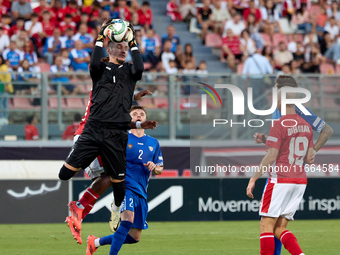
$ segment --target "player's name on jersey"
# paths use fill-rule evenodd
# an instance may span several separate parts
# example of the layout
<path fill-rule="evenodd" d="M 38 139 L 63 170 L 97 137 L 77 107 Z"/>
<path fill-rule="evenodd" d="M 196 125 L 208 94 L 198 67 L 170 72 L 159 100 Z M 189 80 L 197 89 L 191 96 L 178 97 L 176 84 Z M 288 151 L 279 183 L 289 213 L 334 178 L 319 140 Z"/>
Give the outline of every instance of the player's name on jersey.
<path fill-rule="evenodd" d="M 289 128 L 288 129 L 288 136 L 289 136 L 296 133 L 301 132 L 306 132 L 310 133 L 310 129 L 308 125 L 299 125 Z"/>

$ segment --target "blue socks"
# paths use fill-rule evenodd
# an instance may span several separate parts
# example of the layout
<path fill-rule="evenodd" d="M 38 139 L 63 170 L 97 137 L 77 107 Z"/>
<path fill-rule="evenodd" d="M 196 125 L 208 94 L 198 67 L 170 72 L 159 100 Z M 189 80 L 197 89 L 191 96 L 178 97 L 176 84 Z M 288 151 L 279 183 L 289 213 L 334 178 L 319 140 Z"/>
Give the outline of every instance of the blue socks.
<path fill-rule="evenodd" d="M 133 238 L 132 238 L 128 233 L 124 242 L 124 244 L 131 244 L 139 242 Z"/>
<path fill-rule="evenodd" d="M 274 236 L 275 244 L 275 250 L 274 255 L 279 255 L 281 254 L 282 244 L 280 240 L 275 237 Z"/>
<path fill-rule="evenodd" d="M 128 221 L 121 221 L 121 223 L 118 229 L 112 236 L 113 236 L 111 246 L 110 252 L 109 254 L 111 255 L 117 255 L 122 246 L 130 229 L 131 229 L 132 223 Z"/>

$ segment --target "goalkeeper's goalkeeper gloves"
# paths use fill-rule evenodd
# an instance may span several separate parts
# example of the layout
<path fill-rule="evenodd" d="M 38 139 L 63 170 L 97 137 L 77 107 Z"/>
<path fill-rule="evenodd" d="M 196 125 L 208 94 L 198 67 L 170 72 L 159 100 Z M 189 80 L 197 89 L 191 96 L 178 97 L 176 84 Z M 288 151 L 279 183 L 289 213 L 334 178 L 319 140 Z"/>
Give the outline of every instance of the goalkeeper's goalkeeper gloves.
<path fill-rule="evenodd" d="M 104 32 L 107 26 L 110 25 L 110 24 L 113 19 L 114 18 L 109 18 L 105 20 L 104 23 L 103 23 L 97 38 L 97 41 L 104 42 L 104 38 L 105 38 Z"/>
<path fill-rule="evenodd" d="M 130 21 L 128 26 L 129 34 L 127 40 L 128 44 L 130 48 L 131 49 L 135 47 L 137 48 L 137 44 L 135 38 L 135 31 L 132 23 Z"/>

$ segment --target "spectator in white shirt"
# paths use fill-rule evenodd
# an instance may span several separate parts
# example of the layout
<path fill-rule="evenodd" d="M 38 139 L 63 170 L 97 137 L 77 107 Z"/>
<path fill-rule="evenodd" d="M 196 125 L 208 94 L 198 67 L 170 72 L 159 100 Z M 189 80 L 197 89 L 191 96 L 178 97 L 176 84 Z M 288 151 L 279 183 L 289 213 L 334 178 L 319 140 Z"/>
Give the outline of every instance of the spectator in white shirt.
<path fill-rule="evenodd" d="M 41 34 L 43 31 L 42 23 L 40 21 L 39 23 L 39 18 L 38 14 L 34 13 L 33 12 L 31 20 L 25 22 L 25 26 L 24 24 L 25 29 L 28 33 L 30 37 L 34 34 Z"/>
<path fill-rule="evenodd" d="M 327 22 L 324 28 L 325 31 L 329 32 L 330 35 L 332 40 L 336 38 L 335 37 L 339 35 L 339 29 L 338 25 L 337 25 L 334 17 L 331 17 L 329 20 L 329 22 Z"/>
<path fill-rule="evenodd" d="M 163 47 L 163 52 L 161 56 L 162 63 L 163 67 L 167 73 L 169 72 L 171 67 L 170 68 L 169 61 L 171 60 L 175 60 L 175 56 L 173 52 L 171 51 L 172 45 L 172 43 L 170 39 L 169 39 L 165 41 Z"/>
<path fill-rule="evenodd" d="M 167 71 L 168 74 L 177 74 L 178 72 L 178 68 L 177 68 L 175 60 L 170 60 L 169 63 L 169 69 Z"/>
<path fill-rule="evenodd" d="M 2 27 L 0 27 L 0 54 L 2 54 L 3 50 L 7 48 L 8 46 L 9 48 L 10 42 L 8 35 L 4 34 L 4 31 Z"/>
<path fill-rule="evenodd" d="M 241 32 L 245 29 L 245 25 L 243 21 L 241 21 L 241 15 L 238 13 L 236 13 L 233 18 L 232 20 L 227 21 L 224 27 L 223 33 L 222 37 L 226 37 L 227 33 L 227 30 L 230 29 L 232 30 L 234 35 L 239 36 Z"/>
<path fill-rule="evenodd" d="M 221 0 L 216 0 L 214 6 L 214 7 L 212 10 L 212 24 L 213 30 L 214 32 L 219 34 L 222 35 L 223 31 L 223 22 L 227 21 L 227 20 L 231 19 L 231 17 L 229 12 L 227 9 L 223 9 L 221 6 Z"/>
<path fill-rule="evenodd" d="M 250 36 L 249 31 L 246 29 L 241 32 L 241 38 L 240 40 L 242 44 L 243 45 L 245 46 L 247 54 L 250 55 L 254 54 L 256 51 L 256 46 L 254 41 Z"/>
<path fill-rule="evenodd" d="M 292 37 L 292 41 L 288 43 L 288 44 L 287 48 L 290 52 L 295 53 L 297 49 L 298 38 L 297 34 L 293 34 Z"/>
<path fill-rule="evenodd" d="M 198 70 L 196 72 L 198 78 L 207 78 L 208 74 L 208 71 L 206 70 L 207 66 L 206 62 L 203 60 L 199 63 Z"/>

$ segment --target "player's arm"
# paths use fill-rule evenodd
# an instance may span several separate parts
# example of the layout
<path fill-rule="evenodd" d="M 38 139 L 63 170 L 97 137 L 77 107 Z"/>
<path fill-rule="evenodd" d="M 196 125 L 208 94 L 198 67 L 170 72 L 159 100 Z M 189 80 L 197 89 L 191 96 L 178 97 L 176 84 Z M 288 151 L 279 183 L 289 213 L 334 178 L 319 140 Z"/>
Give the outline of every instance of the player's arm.
<path fill-rule="evenodd" d="M 271 147 L 270 147 L 266 156 L 263 158 L 259 167 L 257 170 L 250 179 L 248 185 L 246 192 L 247 192 L 247 196 L 253 199 L 254 198 L 253 194 L 253 190 L 255 186 L 255 182 L 266 172 L 268 171 L 271 165 L 275 162 L 279 152 L 279 150 L 275 148 Z"/>
<path fill-rule="evenodd" d="M 326 122 L 322 129 L 316 142 L 314 145 L 314 149 L 316 152 L 320 150 L 328 140 L 331 136 L 333 134 L 333 130 Z"/>
<path fill-rule="evenodd" d="M 91 73 L 95 73 L 97 71 L 101 64 L 101 60 L 103 56 L 103 50 L 102 50 L 104 42 L 104 37 L 105 39 L 104 32 L 105 28 L 109 25 L 112 20 L 112 18 L 108 18 L 110 19 L 105 20 L 101 28 L 96 41 L 95 46 L 91 55 L 90 66 L 90 71 Z"/>
<path fill-rule="evenodd" d="M 304 163 L 308 164 L 312 164 L 314 161 L 315 157 L 314 153 L 314 149 L 313 148 L 309 148 L 307 151 L 307 153 L 305 157 Z"/>
<path fill-rule="evenodd" d="M 131 122 L 127 124 L 129 125 L 131 129 L 152 129 L 152 130 L 157 128 L 157 126 L 158 122 L 151 120 L 147 120 L 143 122 L 138 121 L 136 122 Z"/>
<path fill-rule="evenodd" d="M 149 161 L 145 164 L 143 165 L 149 169 L 149 171 L 153 171 L 155 175 L 159 175 L 162 174 L 163 168 L 163 159 L 159 143 L 158 144 L 158 140 L 155 148 L 155 152 L 152 161 Z"/>
<path fill-rule="evenodd" d="M 151 161 L 146 162 L 148 163 L 144 163 L 144 166 L 148 168 L 150 170 L 148 171 L 153 171 L 155 175 L 159 175 L 162 174 L 163 168 L 163 166 L 162 165 L 158 165 Z"/>
<path fill-rule="evenodd" d="M 147 95 L 152 95 L 152 92 L 148 90 L 142 90 L 138 92 L 135 92 L 134 96 L 134 100 L 139 100 L 143 97 Z"/>
<path fill-rule="evenodd" d="M 129 32 L 128 39 L 127 39 L 129 47 L 131 51 L 132 60 L 133 64 L 131 70 L 132 76 L 135 81 L 137 81 L 141 79 L 142 78 L 142 74 L 144 70 L 144 66 L 143 61 L 138 48 L 137 45 L 135 38 L 135 31 L 133 26 L 132 23 L 129 23 L 128 28 Z"/>

